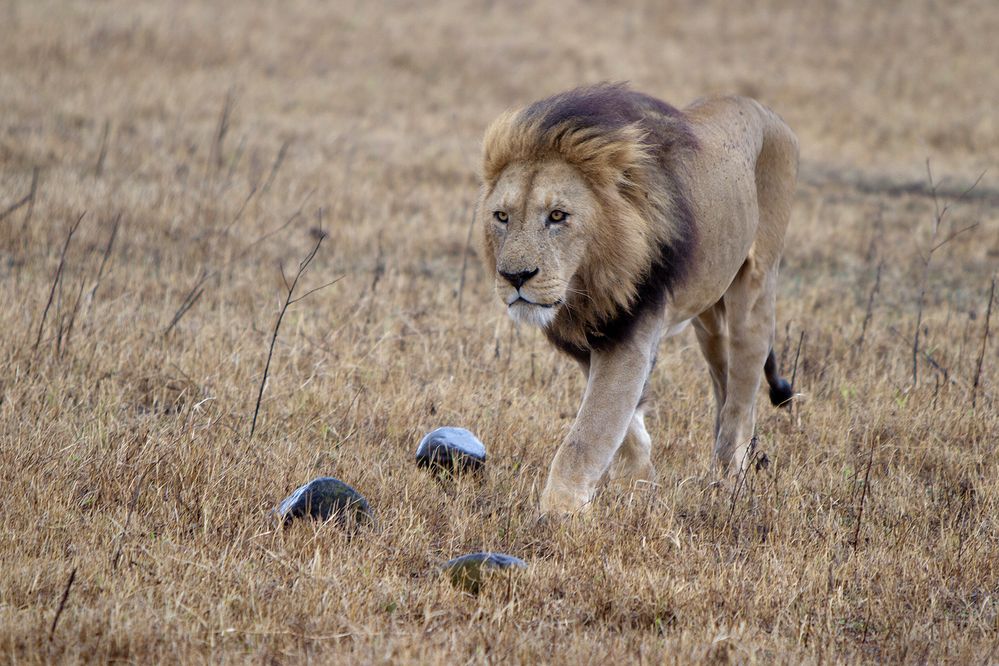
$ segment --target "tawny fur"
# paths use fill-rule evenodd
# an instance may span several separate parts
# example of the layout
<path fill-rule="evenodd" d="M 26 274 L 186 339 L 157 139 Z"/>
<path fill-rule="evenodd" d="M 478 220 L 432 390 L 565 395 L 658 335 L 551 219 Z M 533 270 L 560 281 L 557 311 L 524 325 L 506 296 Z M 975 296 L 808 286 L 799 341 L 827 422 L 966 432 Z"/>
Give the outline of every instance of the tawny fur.
<path fill-rule="evenodd" d="M 576 275 L 574 289 L 584 297 L 576 298 L 557 317 L 549 332 L 571 344 L 583 347 L 587 346 L 587 333 L 596 330 L 601 323 L 621 311 L 629 311 L 635 298 L 639 277 L 647 272 L 661 244 L 678 241 L 690 231 L 676 224 L 676 174 L 682 171 L 684 158 L 691 148 L 689 138 L 679 118 L 658 117 L 663 132 L 670 135 L 676 150 L 665 155 L 655 155 L 646 140 L 648 132 L 636 122 L 606 131 L 596 128 L 575 126 L 571 118 L 546 130 L 539 119 L 525 118 L 527 110 L 503 113 L 487 130 L 484 142 L 483 192 L 486 197 L 505 168 L 514 163 L 536 165 L 555 159 L 561 160 L 574 167 L 590 186 L 600 204 L 603 223 L 593 229 L 586 257 Z M 493 237 L 486 235 L 484 256 L 491 272 L 495 272 L 496 250 Z M 606 90 L 621 91 L 623 87 L 607 85 Z"/>
<path fill-rule="evenodd" d="M 577 419 L 554 459 L 542 498 L 542 510 L 567 513 L 586 507 L 605 472 L 628 483 L 652 480 L 651 442 L 644 426 L 642 396 L 661 336 L 675 334 L 691 321 L 709 368 L 716 402 L 714 467 L 729 480 L 745 472 L 753 451 L 756 394 L 773 341 L 777 273 L 797 175 L 798 146 L 794 135 L 776 115 L 753 100 L 733 97 L 704 99 L 681 111 L 619 85 L 602 85 L 561 94 L 500 117 L 486 132 L 482 186 L 479 205 L 486 261 L 511 316 L 541 326 L 550 340 L 579 361 L 589 381 Z M 555 224 L 549 211 L 566 212 Z"/>

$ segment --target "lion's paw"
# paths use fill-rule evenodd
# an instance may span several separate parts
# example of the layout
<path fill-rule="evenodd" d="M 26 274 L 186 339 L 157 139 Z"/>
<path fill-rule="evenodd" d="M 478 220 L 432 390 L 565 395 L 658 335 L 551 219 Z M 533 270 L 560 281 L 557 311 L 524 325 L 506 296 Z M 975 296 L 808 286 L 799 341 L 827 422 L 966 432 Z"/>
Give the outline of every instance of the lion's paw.
<path fill-rule="evenodd" d="M 540 504 L 541 513 L 556 516 L 565 516 L 581 514 L 589 511 L 592 505 L 590 492 L 573 492 L 548 488 L 542 493 Z"/>

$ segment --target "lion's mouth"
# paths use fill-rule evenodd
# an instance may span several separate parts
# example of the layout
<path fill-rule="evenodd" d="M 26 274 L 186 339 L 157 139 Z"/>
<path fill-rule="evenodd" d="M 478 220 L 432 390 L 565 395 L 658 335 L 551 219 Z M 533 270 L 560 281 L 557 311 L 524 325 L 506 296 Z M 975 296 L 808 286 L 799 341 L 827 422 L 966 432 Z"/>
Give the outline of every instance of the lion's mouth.
<path fill-rule="evenodd" d="M 544 308 L 553 308 L 562 304 L 562 300 L 558 299 L 550 303 L 543 303 L 530 301 L 522 296 L 518 296 L 514 301 L 508 304 L 508 308 L 520 303 L 537 306 Z"/>

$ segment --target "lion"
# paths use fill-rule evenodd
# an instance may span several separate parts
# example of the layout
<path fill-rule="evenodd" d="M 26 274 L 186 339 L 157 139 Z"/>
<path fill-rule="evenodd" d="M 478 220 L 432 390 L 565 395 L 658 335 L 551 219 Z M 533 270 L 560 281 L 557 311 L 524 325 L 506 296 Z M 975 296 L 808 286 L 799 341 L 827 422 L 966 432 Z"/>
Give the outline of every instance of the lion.
<path fill-rule="evenodd" d="M 540 502 L 543 513 L 565 514 L 587 509 L 602 478 L 630 485 L 654 480 L 650 437 L 644 425 L 647 386 L 659 342 L 692 324 L 708 367 L 716 405 L 712 465 L 719 479 L 730 483 L 746 472 L 753 456 L 756 397 L 762 374 L 768 379 L 771 401 L 777 406 L 791 400 L 791 387 L 779 376 L 773 350 L 778 271 L 797 178 L 798 146 L 796 136 L 776 114 L 752 99 L 736 96 L 704 98 L 681 110 L 622 84 L 600 84 L 560 93 L 498 117 L 484 136 L 482 181 L 477 209 L 486 265 L 510 318 L 541 328 L 550 343 L 579 363 L 588 381 L 576 419 L 552 461 Z"/>

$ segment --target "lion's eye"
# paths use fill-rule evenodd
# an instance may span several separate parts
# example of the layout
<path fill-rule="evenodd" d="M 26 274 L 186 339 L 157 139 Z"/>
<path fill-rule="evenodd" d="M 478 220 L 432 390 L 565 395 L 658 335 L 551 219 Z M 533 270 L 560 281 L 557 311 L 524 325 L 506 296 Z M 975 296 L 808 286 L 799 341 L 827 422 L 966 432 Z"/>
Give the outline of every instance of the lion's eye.
<path fill-rule="evenodd" d="M 504 225 L 509 221 L 508 214 L 502 211 L 495 211 L 493 214 L 495 219 Z"/>
<path fill-rule="evenodd" d="M 551 211 L 548 217 L 548 223 L 561 223 L 565 221 L 568 216 L 566 212 L 557 209 L 552 211 Z"/>

